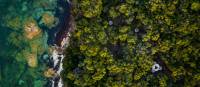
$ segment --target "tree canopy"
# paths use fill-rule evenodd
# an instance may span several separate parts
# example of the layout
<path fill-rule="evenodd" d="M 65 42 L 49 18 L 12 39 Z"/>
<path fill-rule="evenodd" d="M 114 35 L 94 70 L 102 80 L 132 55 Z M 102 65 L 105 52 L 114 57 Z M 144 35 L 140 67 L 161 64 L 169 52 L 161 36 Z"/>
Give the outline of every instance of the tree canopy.
<path fill-rule="evenodd" d="M 69 46 L 66 51 L 66 57 L 64 61 L 64 68 L 63 77 L 65 85 L 72 85 L 76 87 L 138 87 L 157 86 L 163 87 L 174 86 L 189 87 L 200 86 L 199 82 L 200 80 L 200 59 L 199 61 L 200 53 L 200 47 L 199 43 L 200 31 L 199 32 L 200 24 L 200 2 L 197 0 L 74 0 L 73 5 L 73 13 L 76 23 L 76 28 L 72 35 Z M 155 61 L 163 67 L 163 69 L 155 73 L 150 72 Z"/>

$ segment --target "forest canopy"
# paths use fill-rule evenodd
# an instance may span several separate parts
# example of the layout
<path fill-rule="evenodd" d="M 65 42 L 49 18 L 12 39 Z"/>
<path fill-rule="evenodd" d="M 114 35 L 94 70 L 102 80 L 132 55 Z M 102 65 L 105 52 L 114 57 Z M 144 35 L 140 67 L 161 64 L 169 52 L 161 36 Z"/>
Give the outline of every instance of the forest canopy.
<path fill-rule="evenodd" d="M 199 46 L 200 38 L 200 2 L 197 0 L 73 0 L 72 14 L 74 15 L 76 23 L 76 28 L 71 37 L 69 46 L 66 50 L 66 57 L 64 61 L 64 67 L 63 78 L 66 85 L 78 87 L 145 87 L 149 86 L 162 87 L 191 87 L 200 86 L 199 82 L 200 80 L 200 44 Z M 151 72 L 152 66 L 156 63 L 162 67 L 162 70 L 155 72 Z"/>

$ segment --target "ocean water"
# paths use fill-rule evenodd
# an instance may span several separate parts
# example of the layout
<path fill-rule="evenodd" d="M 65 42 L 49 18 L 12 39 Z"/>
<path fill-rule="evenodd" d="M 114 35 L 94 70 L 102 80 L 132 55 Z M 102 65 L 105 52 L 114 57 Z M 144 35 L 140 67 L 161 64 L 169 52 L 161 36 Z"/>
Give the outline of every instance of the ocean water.
<path fill-rule="evenodd" d="M 48 58 L 44 57 L 44 55 L 46 55 L 50 54 L 50 47 L 47 43 L 48 39 L 48 31 L 57 25 L 58 21 L 54 15 L 55 15 L 57 7 L 57 0 L 0 0 L 0 87 L 43 87 L 48 84 L 47 83 L 49 79 L 45 76 L 44 72 L 48 69 Z"/>

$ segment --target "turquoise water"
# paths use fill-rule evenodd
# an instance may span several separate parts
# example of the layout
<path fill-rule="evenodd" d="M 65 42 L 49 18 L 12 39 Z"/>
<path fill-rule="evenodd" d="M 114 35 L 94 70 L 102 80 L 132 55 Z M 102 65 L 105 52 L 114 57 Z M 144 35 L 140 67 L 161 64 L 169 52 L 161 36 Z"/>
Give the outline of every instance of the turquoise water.
<path fill-rule="evenodd" d="M 56 6 L 56 0 L 4 0 L 0 0 L 0 87 L 41 87 L 45 86 L 48 80 L 49 79 L 44 76 L 44 71 L 48 68 L 46 60 L 42 57 L 44 53 L 49 53 L 49 45 L 48 47 L 47 42 L 48 34 L 47 36 L 48 29 L 51 29 L 54 25 L 55 27 L 56 23 L 54 19 L 55 10 Z M 52 20 L 45 20 L 46 15 L 47 17 L 48 18 L 52 18 Z M 25 29 L 34 29 L 30 31 Z M 30 24 L 32 23 L 33 25 Z"/>

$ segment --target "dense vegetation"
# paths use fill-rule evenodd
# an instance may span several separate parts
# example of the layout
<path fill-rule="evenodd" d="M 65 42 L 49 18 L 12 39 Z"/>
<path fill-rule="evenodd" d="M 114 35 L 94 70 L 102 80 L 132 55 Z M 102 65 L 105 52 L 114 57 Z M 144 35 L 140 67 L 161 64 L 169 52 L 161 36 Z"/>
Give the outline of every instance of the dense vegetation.
<path fill-rule="evenodd" d="M 63 77 L 66 85 L 78 87 L 144 87 L 148 86 L 152 87 L 189 87 L 200 86 L 200 53 L 199 55 L 200 41 L 200 2 L 197 0 L 73 0 L 73 8 L 72 12 L 75 18 L 76 24 L 76 29 L 71 38 L 69 46 L 66 51 L 66 57 L 64 63 L 64 68 Z M 151 72 L 151 68 L 155 61 L 162 66 L 163 70 L 153 73 Z"/>

